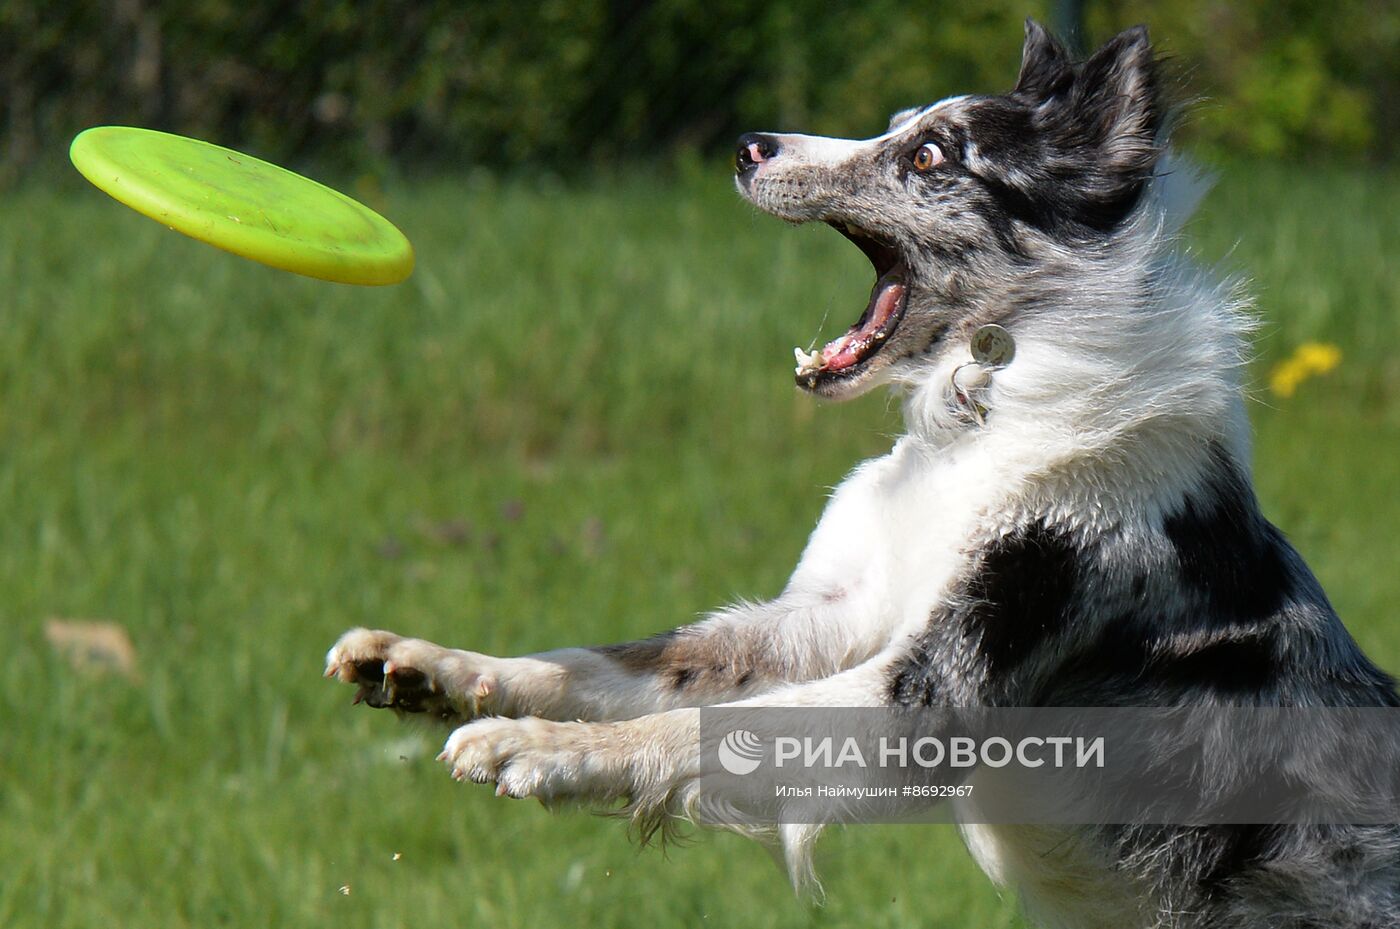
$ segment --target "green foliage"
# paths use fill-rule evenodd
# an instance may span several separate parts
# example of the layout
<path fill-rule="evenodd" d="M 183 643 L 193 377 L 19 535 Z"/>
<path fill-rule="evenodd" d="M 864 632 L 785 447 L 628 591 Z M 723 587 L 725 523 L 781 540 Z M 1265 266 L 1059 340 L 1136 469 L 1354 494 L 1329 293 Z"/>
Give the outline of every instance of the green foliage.
<path fill-rule="evenodd" d="M 1175 0 L 1166 4 L 1140 0 L 1104 0 L 1091 6 L 1090 27 L 1100 34 L 1122 23 L 1140 20 L 1151 24 L 1160 45 L 1173 55 L 1187 95 L 1201 99 L 1189 129 L 1193 137 L 1212 149 L 1315 162 L 1326 154 L 1395 156 L 1400 118 L 1395 102 L 1400 93 L 1400 10 L 1392 4 L 1351 1 L 1332 4 L 1295 0 Z"/>
<path fill-rule="evenodd" d="M 429 163 L 568 172 L 590 165 L 649 162 L 684 147 L 721 152 L 739 131 L 767 127 L 851 134 L 875 133 L 892 110 L 957 92 L 1005 90 L 1015 76 L 1023 16 L 1051 17 L 1063 3 L 995 1 L 972 4 L 878 0 L 844 6 L 813 0 L 542 0 L 514 3 L 497 0 L 325 0 L 291 5 L 271 0 L 10 0 L 0 5 L 0 172 L 61 155 L 63 143 L 86 125 L 121 122 L 164 128 L 253 149 L 277 160 L 312 158 L 354 168 Z M 1400 15 L 1392 3 L 1251 0 L 1101 0 L 1087 4 L 1089 37 L 1099 40 L 1133 22 L 1146 21 L 1186 74 L 1187 94 L 1205 97 L 1192 136 L 1213 149 L 1262 155 L 1394 154 L 1400 118 Z"/>

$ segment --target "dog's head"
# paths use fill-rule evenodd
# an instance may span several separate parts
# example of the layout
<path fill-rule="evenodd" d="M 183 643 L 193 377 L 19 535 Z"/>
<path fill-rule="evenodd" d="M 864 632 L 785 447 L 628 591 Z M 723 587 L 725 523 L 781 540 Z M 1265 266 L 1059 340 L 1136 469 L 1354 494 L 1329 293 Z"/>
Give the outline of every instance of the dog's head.
<path fill-rule="evenodd" d="M 757 207 L 791 222 L 825 221 L 855 243 L 872 262 L 877 279 L 865 311 L 847 332 L 810 356 L 799 350 L 797 380 L 803 388 L 834 399 L 855 396 L 875 384 L 915 372 L 951 338 L 963 337 L 985 322 L 1013 322 L 1018 294 L 1057 252 L 1103 247 L 1134 211 L 1157 163 L 1162 122 L 1156 66 L 1144 27 L 1123 31 L 1082 64 L 1073 62 L 1064 48 L 1039 25 L 1029 20 L 1017 87 L 1005 95 L 956 97 L 896 114 L 884 135 L 861 141 L 788 134 L 753 133 L 740 138 L 736 162 L 738 190 Z"/>

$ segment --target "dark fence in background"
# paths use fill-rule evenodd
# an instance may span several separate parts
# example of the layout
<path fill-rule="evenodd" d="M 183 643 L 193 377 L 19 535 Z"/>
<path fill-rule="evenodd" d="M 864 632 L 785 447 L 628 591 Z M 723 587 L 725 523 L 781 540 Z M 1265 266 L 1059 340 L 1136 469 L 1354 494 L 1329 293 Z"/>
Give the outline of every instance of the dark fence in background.
<path fill-rule="evenodd" d="M 664 158 L 679 148 L 719 151 L 741 130 L 756 128 L 800 128 L 829 133 L 874 133 L 893 110 L 955 92 L 1004 90 L 1014 77 L 1025 15 L 1053 20 L 1080 3 L 997 0 L 968 3 L 879 0 L 841 6 L 818 0 L 308 0 L 0 0 L 0 171 L 9 176 L 62 150 L 77 129 L 100 123 L 145 124 L 245 147 L 275 159 L 316 159 L 358 169 L 405 165 L 547 166 L 555 170 Z M 1131 23 L 1146 22 L 1185 78 L 1189 95 L 1206 99 L 1189 125 L 1193 141 L 1206 147 L 1267 156 L 1392 158 L 1400 145 L 1400 14 L 1394 0 L 1324 3 L 1293 0 L 1090 0 L 1083 29 L 1090 44 Z"/>

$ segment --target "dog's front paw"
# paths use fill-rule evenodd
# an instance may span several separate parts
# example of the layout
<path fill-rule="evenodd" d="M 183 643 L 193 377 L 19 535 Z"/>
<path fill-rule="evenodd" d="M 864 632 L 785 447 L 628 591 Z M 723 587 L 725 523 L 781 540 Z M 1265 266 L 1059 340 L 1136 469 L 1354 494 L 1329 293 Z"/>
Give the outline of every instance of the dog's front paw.
<path fill-rule="evenodd" d="M 359 686 L 354 701 L 378 708 L 389 708 L 408 713 L 427 713 L 445 720 L 471 719 L 492 710 L 499 689 L 496 676 L 485 668 L 486 656 L 445 648 L 422 639 L 406 638 L 391 632 L 359 628 L 345 633 L 327 653 L 325 675 Z"/>
<path fill-rule="evenodd" d="M 497 795 L 519 798 L 535 797 L 543 801 L 568 800 L 606 801 L 629 795 L 632 786 L 626 776 L 627 764 L 606 745 L 606 724 L 549 721 L 537 718 L 511 719 L 489 718 L 464 725 L 453 732 L 438 760 L 447 762 L 455 779 L 497 784 Z"/>

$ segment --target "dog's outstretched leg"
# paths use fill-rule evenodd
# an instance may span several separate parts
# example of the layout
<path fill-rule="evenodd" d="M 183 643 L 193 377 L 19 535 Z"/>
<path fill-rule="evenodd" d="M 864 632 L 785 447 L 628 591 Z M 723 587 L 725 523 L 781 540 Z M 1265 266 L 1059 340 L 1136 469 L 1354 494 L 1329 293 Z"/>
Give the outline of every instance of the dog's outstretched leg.
<path fill-rule="evenodd" d="M 888 641 L 888 628 L 871 618 L 857 597 L 831 591 L 810 595 L 790 591 L 772 602 L 737 606 L 694 624 L 639 641 L 592 648 L 569 648 L 517 658 L 502 658 L 443 646 L 381 630 L 355 629 L 345 633 L 326 655 L 326 676 L 359 686 L 356 702 L 406 713 L 426 713 L 456 725 L 483 715 L 571 720 L 620 720 L 679 707 L 709 705 L 761 693 L 784 684 L 828 677 L 873 654 Z"/>
<path fill-rule="evenodd" d="M 711 705 L 761 694 L 783 685 L 827 678 L 871 658 L 889 645 L 900 617 L 884 597 L 891 560 L 869 539 L 877 537 L 887 486 L 909 470 L 894 453 L 861 466 L 835 491 L 786 589 L 772 601 L 738 604 L 694 623 L 643 640 L 599 647 L 566 648 L 522 657 L 504 658 L 450 648 L 380 630 L 356 629 L 346 632 L 327 654 L 326 676 L 360 686 L 359 699 L 370 706 L 430 714 L 457 725 L 480 716 L 529 717 L 558 720 L 623 720 L 676 708 Z"/>
<path fill-rule="evenodd" d="M 699 752 L 701 710 L 692 706 L 613 722 L 557 721 L 535 718 L 478 720 L 454 730 L 438 760 L 446 761 L 456 779 L 496 784 L 498 794 L 516 797 L 535 797 L 547 802 L 563 800 L 606 802 L 626 798 L 638 816 L 650 818 L 681 815 L 694 807 L 696 798 L 690 794 L 697 779 L 707 772 Z M 902 648 L 889 648 L 861 665 L 828 678 L 791 685 L 751 699 L 723 704 L 727 707 L 874 707 L 888 704 L 890 668 L 905 655 Z"/>

